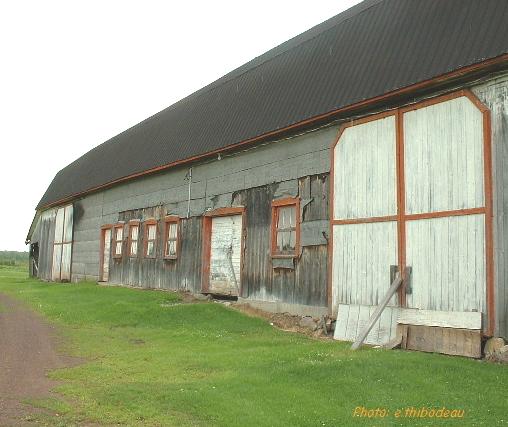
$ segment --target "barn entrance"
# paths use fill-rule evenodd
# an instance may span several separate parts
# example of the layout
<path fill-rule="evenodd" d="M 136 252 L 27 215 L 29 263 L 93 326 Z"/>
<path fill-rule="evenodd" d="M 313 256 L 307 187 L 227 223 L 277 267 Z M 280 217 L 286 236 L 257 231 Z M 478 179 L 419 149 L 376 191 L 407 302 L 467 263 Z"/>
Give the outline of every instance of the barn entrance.
<path fill-rule="evenodd" d="M 369 337 L 370 343 L 384 343 L 392 337 L 400 307 L 444 313 L 478 312 L 488 316 L 489 323 L 493 321 L 492 298 L 492 225 L 487 219 L 491 208 L 490 159 L 488 113 L 472 94 L 462 91 L 455 94 L 437 98 L 402 109 L 359 120 L 343 127 L 333 151 L 332 164 L 333 191 L 332 224 L 331 308 L 343 322 L 344 336 L 353 339 L 388 289 L 391 279 L 390 269 L 396 268 L 406 276 L 400 293 L 393 297 L 378 324 Z"/>
<path fill-rule="evenodd" d="M 100 275 L 100 281 L 107 282 L 109 279 L 110 257 L 111 253 L 111 235 L 112 231 L 110 226 L 101 230 L 101 242 Z"/>
<path fill-rule="evenodd" d="M 224 295 L 237 296 L 241 294 L 241 278 L 243 255 L 243 208 L 227 208 L 209 212 L 204 219 L 204 246 L 203 292 Z"/>

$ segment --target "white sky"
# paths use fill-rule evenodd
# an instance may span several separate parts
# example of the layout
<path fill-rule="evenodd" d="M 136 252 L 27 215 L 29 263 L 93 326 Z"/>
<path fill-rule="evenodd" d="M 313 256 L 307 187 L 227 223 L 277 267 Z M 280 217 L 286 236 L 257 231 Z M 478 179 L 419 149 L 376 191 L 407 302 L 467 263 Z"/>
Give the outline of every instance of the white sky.
<path fill-rule="evenodd" d="M 36 1 L 13 0 L 0 2 L 0 180 L 0 222 L 2 226 L 0 237 L 0 250 L 27 250 L 24 241 L 34 214 L 35 206 L 58 171 L 90 149 L 177 101 L 262 53 L 359 2 L 358 0 L 275 1 L 259 0 L 252 2 L 214 1 L 172 2 L 168 1 L 92 0 L 84 1 L 56 0 Z"/>

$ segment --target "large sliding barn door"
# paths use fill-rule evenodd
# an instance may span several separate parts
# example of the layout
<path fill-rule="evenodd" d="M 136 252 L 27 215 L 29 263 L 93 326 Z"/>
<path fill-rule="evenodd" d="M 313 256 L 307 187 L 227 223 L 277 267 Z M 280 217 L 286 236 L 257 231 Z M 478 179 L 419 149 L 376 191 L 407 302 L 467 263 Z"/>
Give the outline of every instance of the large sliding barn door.
<path fill-rule="evenodd" d="M 389 305 L 440 312 L 479 312 L 489 316 L 489 328 L 494 317 L 488 309 L 492 304 L 492 268 L 492 228 L 488 219 L 491 205 L 490 184 L 490 155 L 487 112 L 470 93 L 462 92 L 355 122 L 344 127 L 333 150 L 332 170 L 333 188 L 331 294 L 333 314 L 338 314 L 338 337 L 353 339 L 390 285 L 390 266 L 398 266 L 400 272 L 411 266 L 411 275 L 398 296 L 393 298 Z M 383 342 L 391 336 L 384 328 L 368 338 L 367 342 Z M 381 320 L 387 325 L 391 320 L 393 332 L 397 309 L 390 310 L 391 319 Z"/>
<path fill-rule="evenodd" d="M 73 204 L 57 209 L 55 223 L 55 227 L 53 251 L 52 274 L 52 281 L 70 281 L 71 277 L 72 239 L 73 241 Z"/>
<path fill-rule="evenodd" d="M 337 314 L 338 304 L 357 307 L 362 306 L 370 307 L 378 304 L 390 284 L 390 265 L 398 265 L 397 234 L 396 145 L 396 129 L 395 114 L 345 128 L 334 149 L 333 224 L 332 303 L 333 312 Z M 391 303 L 396 304 L 395 298 Z"/>
<path fill-rule="evenodd" d="M 411 292 L 406 295 L 407 307 L 452 312 L 466 312 L 475 311 L 486 313 L 486 261 L 484 153 L 483 114 L 468 97 L 461 97 L 403 112 L 404 134 L 405 193 L 406 231 L 406 265 L 412 266 Z"/>

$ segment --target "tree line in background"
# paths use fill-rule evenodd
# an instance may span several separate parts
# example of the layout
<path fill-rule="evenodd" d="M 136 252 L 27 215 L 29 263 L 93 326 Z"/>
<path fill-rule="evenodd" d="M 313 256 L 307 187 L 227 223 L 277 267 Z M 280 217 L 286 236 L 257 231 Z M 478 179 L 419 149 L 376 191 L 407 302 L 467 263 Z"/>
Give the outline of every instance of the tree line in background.
<path fill-rule="evenodd" d="M 29 256 L 28 252 L 8 251 L 0 251 L 0 266 L 23 266 L 28 265 L 28 256 Z"/>

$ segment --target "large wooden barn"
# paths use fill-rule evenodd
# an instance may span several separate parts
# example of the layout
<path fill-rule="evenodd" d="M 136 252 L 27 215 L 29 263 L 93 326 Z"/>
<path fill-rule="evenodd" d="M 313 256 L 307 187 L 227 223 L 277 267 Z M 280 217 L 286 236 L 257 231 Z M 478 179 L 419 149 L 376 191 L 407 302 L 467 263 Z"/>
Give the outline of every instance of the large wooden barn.
<path fill-rule="evenodd" d="M 232 296 L 266 310 L 336 318 L 336 338 L 354 340 L 385 297 L 389 300 L 365 342 L 384 343 L 393 339 L 402 324 L 408 347 L 439 350 L 442 341 L 453 342 L 450 353 L 477 354 L 479 337 L 508 335 L 508 143 L 508 2 L 501 0 L 367 0 L 277 47 L 97 147 L 59 171 L 40 201 L 27 238 L 31 255 L 31 274 L 45 280 L 74 282 L 89 280 L 147 288 L 182 290 Z M 392 297 L 387 293 L 397 277 L 403 280 Z"/>

